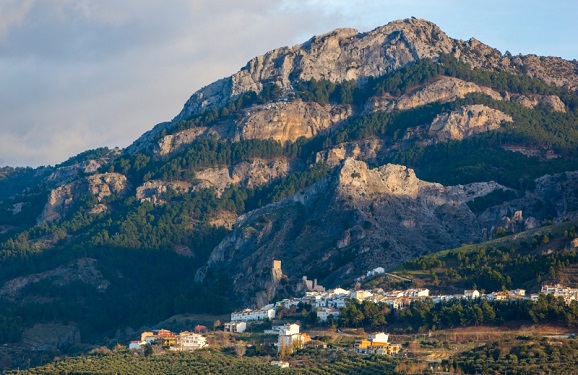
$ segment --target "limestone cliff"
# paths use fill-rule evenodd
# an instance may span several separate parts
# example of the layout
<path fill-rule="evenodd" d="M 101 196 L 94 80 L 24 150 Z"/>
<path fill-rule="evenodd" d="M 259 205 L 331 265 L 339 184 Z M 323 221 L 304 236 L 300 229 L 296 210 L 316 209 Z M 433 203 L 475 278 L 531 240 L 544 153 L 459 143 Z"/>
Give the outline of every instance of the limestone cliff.
<path fill-rule="evenodd" d="M 259 93 L 266 83 L 277 84 L 287 97 L 294 93 L 296 83 L 312 80 L 328 80 L 334 82 L 353 80 L 362 83 L 370 77 L 378 77 L 424 58 L 436 59 L 440 54 L 451 54 L 475 68 L 529 75 L 547 83 L 572 89 L 578 88 L 578 62 L 549 57 L 503 55 L 499 51 L 480 42 L 473 38 L 467 41 L 452 39 L 434 24 L 425 20 L 412 18 L 392 22 L 369 32 L 361 33 L 353 29 L 338 29 L 332 32 L 312 38 L 303 44 L 275 49 L 251 60 L 239 72 L 215 82 L 195 92 L 186 103 L 182 111 L 170 122 L 158 124 L 128 148 L 129 152 L 134 152 L 157 140 L 163 131 L 170 129 L 173 125 L 212 108 L 221 108 L 237 98 L 241 94 L 252 91 Z M 449 101 L 473 92 L 484 93 L 499 101 L 502 96 L 493 90 L 470 83 L 448 78 L 436 83 L 429 88 L 397 98 L 376 98 L 369 106 L 369 110 L 406 109 L 437 101 Z M 266 137 L 283 140 L 296 140 L 300 135 L 311 136 L 328 127 L 324 119 L 307 121 L 299 125 L 290 119 L 278 114 L 276 120 L 265 122 L 247 119 L 245 123 L 249 126 L 234 133 L 239 138 Z M 229 127 L 219 129 L 197 129 L 167 136 L 158 145 L 158 154 L 165 155 L 208 131 L 214 133 L 231 132 Z M 556 110 L 562 110 L 562 103 L 551 97 L 543 99 Z M 271 124 L 276 122 L 279 128 L 273 129 Z"/>
<path fill-rule="evenodd" d="M 210 107 L 224 105 L 233 97 L 248 91 L 260 92 L 264 82 L 274 82 L 287 92 L 292 92 L 294 81 L 301 80 L 326 80 L 337 82 L 348 80 L 362 81 L 369 77 L 377 77 L 423 58 L 435 58 L 441 53 L 452 54 L 473 67 L 491 70 L 503 70 L 518 74 L 525 74 L 542 80 L 549 84 L 575 89 L 578 85 L 577 63 L 553 57 L 521 56 L 514 57 L 503 55 L 497 50 L 482 43 L 473 38 L 467 41 L 452 39 L 434 24 L 425 20 L 412 18 L 393 22 L 366 33 L 360 33 L 353 29 L 339 29 L 323 35 L 314 37 L 301 45 L 276 49 L 253 59 L 237 73 L 214 83 L 193 94 L 175 120 L 180 120 Z"/>
<path fill-rule="evenodd" d="M 506 122 L 513 122 L 512 117 L 501 112 L 501 111 L 490 108 L 483 105 L 469 105 L 460 108 L 456 111 L 437 115 L 427 131 L 428 138 L 435 143 L 450 140 L 460 140 L 480 133 L 498 129 Z"/>
<path fill-rule="evenodd" d="M 380 97 L 372 98 L 366 106 L 366 110 L 371 112 L 382 111 L 405 110 L 414 108 L 436 102 L 450 102 L 460 98 L 464 98 L 467 94 L 478 93 L 485 94 L 496 100 L 502 100 L 502 96 L 497 92 L 489 88 L 481 86 L 471 82 L 467 82 L 460 79 L 449 77 L 442 77 L 442 78 L 398 98 L 384 97 Z"/>
<path fill-rule="evenodd" d="M 240 163 L 234 166 L 218 168 L 210 168 L 197 172 L 195 177 L 199 181 L 197 188 L 203 188 L 216 187 L 218 195 L 225 189 L 232 185 L 240 185 L 250 188 L 268 183 L 273 180 L 286 175 L 290 169 L 290 164 L 288 160 L 284 158 L 269 161 L 258 159 L 254 159 L 253 161 Z"/>
<path fill-rule="evenodd" d="M 184 181 L 173 181 L 151 180 L 136 188 L 136 198 L 140 201 L 149 201 L 156 205 L 166 203 L 166 200 L 162 196 L 170 190 L 171 190 L 178 194 L 186 193 L 191 190 L 192 184 Z"/>
<path fill-rule="evenodd" d="M 357 142 L 343 143 L 332 148 L 321 151 L 316 154 L 316 163 L 324 163 L 333 167 L 339 165 L 344 159 L 351 158 L 363 160 L 370 160 L 375 159 L 381 148 L 383 142 L 378 139 L 368 139 L 363 141 Z"/>
<path fill-rule="evenodd" d="M 127 190 L 128 184 L 127 179 L 124 175 L 117 173 L 106 173 L 89 176 L 77 181 L 63 185 L 51 191 L 47 202 L 42 213 L 38 219 L 38 225 L 62 219 L 69 208 L 76 203 L 78 198 L 89 195 L 95 197 L 98 203 L 102 203 L 105 198 L 114 194 L 122 194 Z M 96 205 L 96 210 L 102 210 L 104 206 Z"/>
<path fill-rule="evenodd" d="M 323 106 L 317 103 L 296 101 L 288 103 L 282 102 L 269 104 L 248 110 L 245 115 L 238 123 L 234 139 L 238 140 L 251 139 L 270 139 L 284 143 L 288 141 L 294 142 L 301 137 L 311 138 L 325 131 L 334 127 L 340 122 L 352 115 L 352 109 L 349 105 L 331 106 L 327 105 Z"/>
<path fill-rule="evenodd" d="M 541 104 L 551 108 L 553 111 L 560 112 L 566 112 L 565 104 L 561 101 L 559 97 L 555 95 L 513 95 L 511 100 L 516 102 L 528 108 L 534 108 L 538 105 Z"/>
<path fill-rule="evenodd" d="M 431 22 L 415 19 L 407 19 L 400 21 L 396 21 L 367 33 L 361 33 L 353 29 L 339 29 L 323 35 L 315 37 L 300 45 L 280 48 L 253 59 L 240 71 L 232 76 L 216 82 L 198 91 L 192 96 L 176 119 L 182 119 L 208 108 L 226 104 L 231 98 L 248 91 L 260 92 L 264 82 L 274 82 L 287 92 L 292 92 L 295 80 L 329 80 L 337 83 L 346 80 L 362 80 L 372 76 L 379 76 L 422 58 L 436 56 L 441 52 L 449 54 L 456 43 Z"/>
<path fill-rule="evenodd" d="M 502 187 L 493 182 L 445 187 L 439 184 L 419 180 L 411 169 L 396 165 L 388 165 L 375 169 L 368 168 L 367 164 L 347 158 L 335 175 L 286 200 L 267 206 L 241 216 L 235 226 L 234 232 L 215 248 L 207 265 L 197 273 L 197 280 L 202 281 L 209 268 L 226 269 L 231 277 L 236 298 L 255 296 L 254 288 L 273 259 L 280 259 L 284 265 L 284 273 L 295 282 L 304 275 L 317 278 L 322 284 L 333 285 L 346 278 L 351 277 L 376 264 L 390 268 L 421 253 L 485 239 L 487 231 L 479 225 L 466 203 Z M 256 305 L 262 301 L 251 300 Z"/>

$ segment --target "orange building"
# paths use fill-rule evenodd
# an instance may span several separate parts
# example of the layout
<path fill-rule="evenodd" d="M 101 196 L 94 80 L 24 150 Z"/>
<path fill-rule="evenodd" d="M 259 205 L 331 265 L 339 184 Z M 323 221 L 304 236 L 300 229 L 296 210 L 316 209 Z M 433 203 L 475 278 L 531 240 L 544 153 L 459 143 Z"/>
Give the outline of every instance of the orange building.
<path fill-rule="evenodd" d="M 401 344 L 392 344 L 388 342 L 388 335 L 382 332 L 368 335 L 368 339 L 357 340 L 354 345 L 354 350 L 361 354 L 372 354 L 393 355 L 398 354 L 401 349 Z"/>

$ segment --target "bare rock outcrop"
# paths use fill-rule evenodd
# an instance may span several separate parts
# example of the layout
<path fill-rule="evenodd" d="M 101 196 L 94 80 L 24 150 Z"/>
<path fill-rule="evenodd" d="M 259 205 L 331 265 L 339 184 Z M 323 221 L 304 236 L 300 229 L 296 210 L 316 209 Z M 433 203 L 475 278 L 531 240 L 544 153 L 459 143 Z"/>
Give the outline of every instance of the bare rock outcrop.
<path fill-rule="evenodd" d="M 196 139 L 207 131 L 207 127 L 195 127 L 173 134 L 164 136 L 158 141 L 155 153 L 161 156 L 167 155 L 175 152 L 180 150 L 184 145 L 192 143 Z"/>
<path fill-rule="evenodd" d="M 375 159 L 382 146 L 382 141 L 378 139 L 368 139 L 363 141 L 344 143 L 332 148 L 321 151 L 316 154 L 316 163 L 324 163 L 334 167 L 338 165 L 347 158 L 351 158 L 363 160 Z"/>
<path fill-rule="evenodd" d="M 550 107 L 553 111 L 565 113 L 566 111 L 565 105 L 558 96 L 554 95 L 512 95 L 511 100 L 528 108 L 535 108 L 537 105 L 542 104 Z"/>
<path fill-rule="evenodd" d="M 79 344 L 81 341 L 81 334 L 79 328 L 71 324 L 66 325 L 53 323 L 48 324 L 44 323 L 38 323 L 23 332 L 22 339 L 22 343 L 27 346 L 33 348 L 38 351 L 55 351 L 61 348 L 66 344 Z"/>
<path fill-rule="evenodd" d="M 512 117 L 498 110 L 482 105 L 470 105 L 461 107 L 456 111 L 448 113 L 443 113 L 437 116 L 429 127 L 427 134 L 430 139 L 435 143 L 444 142 L 450 140 L 459 140 L 473 136 L 473 135 L 498 129 L 506 122 L 513 122 Z"/>
<path fill-rule="evenodd" d="M 547 206 L 551 208 L 551 214 L 557 221 L 570 220 L 578 218 L 578 171 L 570 171 L 551 175 L 544 175 L 536 180 L 536 194 Z"/>
<path fill-rule="evenodd" d="M 334 82 L 340 82 L 346 80 L 363 80 L 371 76 L 380 76 L 422 58 L 436 56 L 440 53 L 450 53 L 455 43 L 433 23 L 417 19 L 407 19 L 399 21 L 395 21 L 367 33 L 361 33 L 353 29 L 339 29 L 323 35 L 314 37 L 303 44 L 292 47 L 285 47 L 274 50 L 253 59 L 237 73 L 214 83 L 193 94 L 175 120 L 180 120 L 210 107 L 224 105 L 233 97 L 248 91 L 260 92 L 264 82 L 274 82 L 287 92 L 293 91 L 293 82 L 297 80 L 328 80 Z"/>
<path fill-rule="evenodd" d="M 443 77 L 415 91 L 397 98 L 385 97 L 377 97 L 370 100 L 366 106 L 366 111 L 372 112 L 381 111 L 405 110 L 414 108 L 436 102 L 450 102 L 460 98 L 464 98 L 467 94 L 478 93 L 485 94 L 496 100 L 502 100 L 502 96 L 497 92 L 489 88 L 478 85 L 474 83 L 451 77 Z"/>
<path fill-rule="evenodd" d="M 126 176 L 118 173 L 103 173 L 89 176 L 77 181 L 63 185 L 51 191 L 47 202 L 42 213 L 37 220 L 38 224 L 44 224 L 53 221 L 60 220 L 80 196 L 91 195 L 95 197 L 97 202 L 101 203 L 105 198 L 114 194 L 123 194 L 128 189 L 128 184 Z"/>
<path fill-rule="evenodd" d="M 156 205 L 166 203 L 162 196 L 170 190 L 171 190 L 178 194 L 188 193 L 192 187 L 191 183 L 183 181 L 173 181 L 151 180 L 136 188 L 136 198 L 140 201 L 149 201 Z"/>
<path fill-rule="evenodd" d="M 105 279 L 97 267 L 98 263 L 96 259 L 88 258 L 80 258 L 66 265 L 47 271 L 26 276 L 18 277 L 5 282 L 0 291 L 0 296 L 12 299 L 20 296 L 20 292 L 24 290 L 27 286 L 41 282 L 48 282 L 54 286 L 65 286 L 77 281 L 90 285 L 98 291 L 104 292 L 111 283 Z M 27 296 L 29 299 L 33 296 Z"/>
<path fill-rule="evenodd" d="M 364 34 L 352 29 L 340 29 L 312 38 L 306 42 L 292 47 L 283 47 L 268 52 L 251 60 L 238 72 L 200 89 L 191 96 L 180 113 L 169 123 L 159 124 L 136 141 L 127 150 L 133 152 L 157 140 L 162 131 L 184 120 L 212 108 L 221 108 L 246 92 L 261 92 L 265 83 L 273 83 L 279 86 L 284 94 L 288 96 L 294 92 L 296 82 L 314 80 L 328 80 L 334 82 L 352 80 L 362 83 L 370 77 L 378 77 L 425 58 L 437 59 L 440 54 L 450 54 L 473 67 L 493 71 L 498 70 L 537 78 L 547 83 L 572 89 L 578 88 L 578 62 L 549 57 L 523 56 L 512 57 L 480 42 L 473 38 L 465 41 L 450 38 L 436 25 L 426 20 L 411 18 L 392 22 Z M 451 100 L 444 97 L 436 98 L 420 97 L 421 93 L 391 103 L 385 97 L 378 101 L 376 111 L 381 107 L 396 106 L 400 109 L 412 108 L 426 102 Z M 453 97 L 461 97 L 469 92 L 483 92 L 499 100 L 498 94 L 494 91 L 473 84 L 461 88 L 466 91 Z M 165 140 L 160 146 L 163 153 L 180 142 L 178 138 Z M 276 130 L 270 137 L 290 138 L 295 136 L 280 135 Z M 185 139 L 198 136 L 193 132 L 182 135 Z M 308 135 L 311 128 L 300 131 Z M 555 108 L 560 108 L 559 103 L 554 103 Z"/>
<path fill-rule="evenodd" d="M 301 137 L 310 138 L 336 126 L 340 122 L 346 119 L 353 113 L 350 105 L 331 106 L 327 105 L 323 106 L 314 102 L 293 101 L 295 102 L 281 102 L 269 104 L 247 111 L 247 115 L 242 118 L 237 125 L 235 140 L 258 139 L 271 139 L 283 143 L 288 142 L 294 142 Z"/>
<path fill-rule="evenodd" d="M 108 164 L 122 152 L 119 148 L 108 149 L 104 148 L 97 150 L 89 151 L 74 157 L 65 162 L 60 165 L 53 168 L 49 167 L 52 171 L 46 180 L 50 186 L 59 186 L 76 180 L 85 175 L 97 173 L 100 168 Z"/>
<path fill-rule="evenodd" d="M 211 168 L 196 172 L 195 177 L 198 182 L 196 188 L 204 188 L 215 187 L 218 195 L 231 185 L 241 184 L 242 186 L 250 188 L 268 183 L 272 180 L 287 175 L 290 169 L 290 163 L 285 157 L 268 161 L 260 159 L 255 159 L 250 162 L 243 162 L 231 167 Z"/>
<path fill-rule="evenodd" d="M 558 57 L 547 57 L 530 54 L 530 55 L 512 57 L 510 62 L 517 70 L 530 77 L 539 79 L 550 85 L 565 87 L 571 90 L 576 90 L 578 87 L 578 60 L 569 61 Z"/>

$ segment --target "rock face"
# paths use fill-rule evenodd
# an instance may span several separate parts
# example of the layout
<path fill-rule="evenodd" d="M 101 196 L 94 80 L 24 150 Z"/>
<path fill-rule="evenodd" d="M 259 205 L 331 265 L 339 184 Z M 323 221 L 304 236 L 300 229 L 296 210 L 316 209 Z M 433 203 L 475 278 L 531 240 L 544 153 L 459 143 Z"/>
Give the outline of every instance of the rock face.
<path fill-rule="evenodd" d="M 314 80 L 328 80 L 334 82 L 349 80 L 363 82 L 370 77 L 378 77 L 424 58 L 436 58 L 441 54 L 451 54 L 475 68 L 523 74 L 540 79 L 547 83 L 572 89 L 578 88 L 578 62 L 548 57 L 502 55 L 499 51 L 474 39 L 463 41 L 450 38 L 434 24 L 425 20 L 412 18 L 392 22 L 369 32 L 360 33 L 353 29 L 341 29 L 313 38 L 302 44 L 273 50 L 251 60 L 238 72 L 229 77 L 217 81 L 195 92 L 186 103 L 183 109 L 171 122 L 158 124 L 154 129 L 146 133 L 127 149 L 130 153 L 141 149 L 157 139 L 163 130 L 170 129 L 172 125 L 212 108 L 221 108 L 244 93 L 252 91 L 260 93 L 265 83 L 273 83 L 279 86 L 286 95 L 293 94 L 296 82 Z M 383 98 L 374 103 L 372 110 L 395 107 L 402 109 L 412 108 L 422 103 L 451 100 L 451 96 L 460 97 L 472 92 L 484 92 L 499 101 L 501 97 L 495 91 L 472 84 L 447 79 L 436 84 L 449 87 L 433 87 L 428 91 L 407 96 L 391 102 L 390 98 Z M 159 154 L 164 155 L 197 137 L 205 130 L 199 129 L 167 137 L 159 145 Z M 316 125 L 304 124 L 302 129 L 295 127 L 296 134 L 285 130 L 270 130 L 267 136 L 274 139 L 295 140 L 299 133 L 307 136 L 319 130 Z M 560 103 L 551 98 L 553 108 L 560 111 Z M 253 138 L 256 133 L 248 129 L 246 135 Z M 436 91 L 440 94 L 438 98 L 434 97 Z"/>
<path fill-rule="evenodd" d="M 570 220 L 578 218 L 578 194 L 576 190 L 578 186 L 578 171 L 567 172 L 551 175 L 546 175 L 541 177 L 536 180 L 536 195 L 545 203 L 546 207 L 550 209 L 550 213 L 557 221 Z"/>
<path fill-rule="evenodd" d="M 155 153 L 161 156 L 165 156 L 178 151 L 181 150 L 184 145 L 192 143 L 196 139 L 207 131 L 207 127 L 194 127 L 196 128 L 187 129 L 183 131 L 179 132 L 175 134 L 165 136 L 159 141 L 155 150 Z"/>
<path fill-rule="evenodd" d="M 231 185 L 240 185 L 250 188 L 268 183 L 273 180 L 286 175 L 290 169 L 290 165 L 288 160 L 283 158 L 268 161 L 259 159 L 255 159 L 250 162 L 243 162 L 229 168 L 225 167 L 221 168 L 210 168 L 197 172 L 195 176 L 199 182 L 197 188 L 205 188 L 216 187 L 218 195 Z"/>
<path fill-rule="evenodd" d="M 516 102 L 528 108 L 535 108 L 538 104 L 543 104 L 551 108 L 553 111 L 566 113 L 565 105 L 558 96 L 554 95 L 549 95 L 545 96 L 539 95 L 518 95 L 516 96 L 512 96 L 511 100 Z"/>
<path fill-rule="evenodd" d="M 270 160 L 255 159 L 249 162 L 243 162 L 230 167 L 210 168 L 204 169 L 195 173 L 195 182 L 153 180 L 147 181 L 136 189 L 136 198 L 140 201 L 149 201 L 156 205 L 167 203 L 163 196 L 170 190 L 177 194 L 184 194 L 193 190 L 211 188 L 215 188 L 219 198 L 223 191 L 233 185 L 239 185 L 247 188 L 251 188 L 265 184 L 288 174 L 291 168 L 289 160 L 285 158 Z"/>
<path fill-rule="evenodd" d="M 378 139 L 370 139 L 359 142 L 344 143 L 330 149 L 321 151 L 316 154 L 316 163 L 324 163 L 332 166 L 338 166 L 344 159 L 349 158 L 368 160 L 375 159 L 382 146 L 382 141 Z"/>
<path fill-rule="evenodd" d="M 283 143 L 288 142 L 294 142 L 301 137 L 311 138 L 325 131 L 334 127 L 340 122 L 348 118 L 352 113 L 351 106 L 345 105 L 332 107 L 328 105 L 324 106 L 317 103 L 296 101 L 289 103 L 280 102 L 262 106 L 254 110 L 247 111 L 247 115 L 238 123 L 235 138 L 236 140 L 259 139 L 271 139 Z"/>
<path fill-rule="evenodd" d="M 435 143 L 451 140 L 460 140 L 480 133 L 498 129 L 506 122 L 513 122 L 512 117 L 501 112 L 501 111 L 489 108 L 483 105 L 469 105 L 460 108 L 456 111 L 448 113 L 443 113 L 437 116 L 429 127 L 427 134 L 430 139 Z"/>
<path fill-rule="evenodd" d="M 113 194 L 123 194 L 127 189 L 128 184 L 127 179 L 124 175 L 117 173 L 106 173 L 89 176 L 77 181 L 63 185 L 51 191 L 47 202 L 42 213 L 37 221 L 39 225 L 61 219 L 67 211 L 81 196 L 90 195 L 95 197 L 98 203 L 102 203 L 103 199 Z"/>
<path fill-rule="evenodd" d="M 253 59 L 240 71 L 232 76 L 213 83 L 193 94 L 176 120 L 180 120 L 210 107 L 225 105 L 231 98 L 248 91 L 260 92 L 264 82 L 274 82 L 287 92 L 291 92 L 295 80 L 328 80 L 334 82 L 349 80 L 362 81 L 370 76 L 377 77 L 423 58 L 435 58 L 441 53 L 451 54 L 474 67 L 491 70 L 496 69 L 517 73 L 523 73 L 557 86 L 565 86 L 571 89 L 578 87 L 578 63 L 551 57 L 542 58 L 532 55 L 520 57 L 503 56 L 499 51 L 484 44 L 473 38 L 468 41 L 463 41 L 450 38 L 434 24 L 425 20 L 411 18 L 392 22 L 367 33 L 360 33 L 353 29 L 341 29 L 313 38 L 301 45 L 276 49 Z"/>
<path fill-rule="evenodd" d="M 565 87 L 571 90 L 576 90 L 578 87 L 578 60 L 568 61 L 558 57 L 543 57 L 532 55 L 512 57 L 510 64 L 520 70 L 530 77 L 539 79 L 550 85 Z"/>
<path fill-rule="evenodd" d="M 356 276 L 372 265 L 391 267 L 422 253 L 484 239 L 486 230 L 479 225 L 466 203 L 502 187 L 494 182 L 447 187 L 419 180 L 411 169 L 396 165 L 388 165 L 375 169 L 369 169 L 367 164 L 347 158 L 336 175 L 325 180 L 288 199 L 254 211 L 240 217 L 235 226 L 234 232 L 215 248 L 207 265 L 197 273 L 197 280 L 202 282 L 209 268 L 225 269 L 231 276 L 234 293 L 237 298 L 257 295 L 254 286 L 266 279 L 266 272 L 274 259 L 280 259 L 284 265 L 284 273 L 295 283 L 304 275 L 318 279 L 322 285 L 335 285 L 345 278 Z M 243 301 L 257 305 L 263 302 L 263 298 Z M 271 289 L 264 295 L 272 295 Z"/>
<path fill-rule="evenodd" d="M 152 181 L 147 181 L 142 185 L 138 187 L 136 191 L 136 198 L 141 201 L 149 201 L 156 205 L 167 203 L 163 198 L 163 194 L 167 193 L 170 190 L 180 194 L 188 192 L 191 190 L 192 184 L 184 181 L 174 181 L 150 180 Z"/>
<path fill-rule="evenodd" d="M 346 80 L 362 80 L 372 76 L 379 76 L 406 65 L 421 58 L 437 56 L 440 52 L 450 53 L 455 43 L 434 24 L 423 20 L 408 19 L 401 21 L 396 21 L 367 33 L 361 33 L 353 29 L 338 29 L 330 33 L 315 37 L 303 44 L 291 48 L 287 47 L 274 50 L 253 59 L 240 71 L 232 76 L 216 82 L 200 90 L 191 97 L 176 119 L 182 119 L 208 108 L 226 104 L 230 98 L 249 91 L 261 92 L 264 82 L 276 82 L 284 91 L 292 92 L 294 80 L 329 80 L 333 82 L 340 82 Z"/>
<path fill-rule="evenodd" d="M 436 102 L 450 102 L 460 98 L 464 98 L 467 94 L 478 93 L 485 94 L 496 100 L 502 100 L 502 96 L 497 92 L 489 88 L 477 85 L 477 84 L 450 77 L 442 77 L 442 78 L 415 91 L 395 99 L 387 97 L 382 97 L 374 98 L 366 105 L 366 110 L 371 112 L 382 111 L 405 110 L 414 108 Z"/>
<path fill-rule="evenodd" d="M 97 260 L 89 258 L 81 258 L 65 266 L 58 267 L 52 270 L 23 277 L 20 277 L 7 281 L 0 290 L 0 296 L 11 299 L 19 296 L 21 291 L 28 286 L 41 282 L 48 282 L 55 286 L 64 286 L 77 281 L 93 286 L 97 290 L 103 292 L 107 289 L 110 283 L 104 279 L 102 274 L 97 268 Z M 29 299 L 35 296 L 28 296 Z"/>

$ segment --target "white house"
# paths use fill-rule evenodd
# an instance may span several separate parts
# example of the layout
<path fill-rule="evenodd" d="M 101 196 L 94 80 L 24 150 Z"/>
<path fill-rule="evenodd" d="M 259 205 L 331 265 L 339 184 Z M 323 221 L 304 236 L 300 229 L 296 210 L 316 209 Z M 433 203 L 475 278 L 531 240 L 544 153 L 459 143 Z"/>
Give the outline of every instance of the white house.
<path fill-rule="evenodd" d="M 327 300 L 326 306 L 331 308 L 337 308 L 337 309 L 345 307 L 347 303 L 347 298 L 343 297 L 336 297 L 338 298 L 334 298 Z"/>
<path fill-rule="evenodd" d="M 191 332 L 185 331 L 186 332 L 181 332 L 177 338 L 177 346 L 172 350 L 192 351 L 197 349 L 202 348 L 207 346 L 206 342 L 206 338 L 201 335 L 196 334 Z"/>
<path fill-rule="evenodd" d="M 235 312 L 231 313 L 231 321 L 235 322 L 238 321 L 260 321 L 266 318 L 271 320 L 275 318 L 275 309 L 271 308 L 266 309 L 260 309 L 258 310 L 246 309 L 240 312 Z"/>
<path fill-rule="evenodd" d="M 475 290 L 465 290 L 464 293 L 464 297 L 468 299 L 475 299 L 480 297 L 480 295 L 479 291 Z"/>
<path fill-rule="evenodd" d="M 343 289 L 338 287 L 330 291 L 330 295 L 344 296 L 348 296 L 350 293 L 350 291 Z"/>
<path fill-rule="evenodd" d="M 366 276 L 368 277 L 372 277 L 372 276 L 385 273 L 385 269 L 382 267 L 378 267 L 370 271 L 367 271 Z"/>
<path fill-rule="evenodd" d="M 304 339 L 303 335 L 299 333 L 300 326 L 296 324 L 287 324 L 280 327 L 277 346 L 279 352 L 284 351 L 292 352 L 295 347 L 301 347 L 304 343 Z"/>
<path fill-rule="evenodd" d="M 320 322 L 326 322 L 330 315 L 331 316 L 332 316 L 334 320 L 338 318 L 340 315 L 340 310 L 333 308 L 320 308 L 318 309 L 317 310 L 317 316 Z"/>
<path fill-rule="evenodd" d="M 388 343 L 389 335 L 382 332 L 377 333 L 371 334 L 370 334 L 367 339 L 373 343 L 381 343 L 385 344 Z"/>
<path fill-rule="evenodd" d="M 374 295 L 373 294 L 371 291 L 363 290 L 355 290 L 357 291 L 352 291 L 349 298 L 356 299 L 359 301 L 365 300 L 366 298 L 370 298 Z"/>
<path fill-rule="evenodd" d="M 429 295 L 429 289 L 425 288 L 422 288 L 418 289 L 409 289 L 405 291 L 404 292 L 404 296 L 409 297 L 428 297 Z"/>
<path fill-rule="evenodd" d="M 234 322 L 228 322 L 224 323 L 224 331 L 235 333 L 241 333 L 245 331 L 247 326 L 246 322 L 242 321 L 238 321 Z"/>
<path fill-rule="evenodd" d="M 138 340 L 132 340 L 129 345 L 129 349 L 140 349 L 141 347 L 141 345 L 145 344 L 145 343 Z"/>

